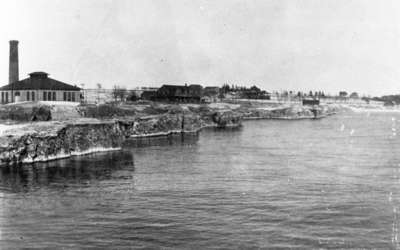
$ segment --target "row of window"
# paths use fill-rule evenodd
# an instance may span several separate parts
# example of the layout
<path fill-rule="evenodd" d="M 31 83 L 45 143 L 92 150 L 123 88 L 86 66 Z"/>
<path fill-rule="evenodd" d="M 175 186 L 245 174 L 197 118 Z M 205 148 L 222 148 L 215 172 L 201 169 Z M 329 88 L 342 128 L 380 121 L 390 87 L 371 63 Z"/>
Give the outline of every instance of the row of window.
<path fill-rule="evenodd" d="M 48 92 L 44 91 L 43 94 L 43 100 L 46 101 L 56 101 L 56 92 Z"/>
<path fill-rule="evenodd" d="M 48 92 L 44 91 L 43 94 L 43 100 L 46 101 L 55 101 L 57 100 L 56 96 L 56 92 Z M 63 92 L 63 101 L 70 101 L 74 102 L 76 101 L 76 97 L 75 92 Z"/>
<path fill-rule="evenodd" d="M 63 100 L 66 101 L 70 101 L 75 102 L 76 99 L 75 94 L 77 93 L 73 92 L 63 92 Z"/>
<path fill-rule="evenodd" d="M 43 91 L 43 97 L 42 95 L 44 101 L 57 101 L 56 95 L 56 91 Z M 63 101 L 70 101 L 75 102 L 77 97 L 75 92 L 63 92 Z M 7 92 L 1 92 L 1 103 L 6 103 L 10 102 L 9 97 L 9 93 Z M 26 91 L 26 100 L 29 101 L 35 101 L 36 97 L 35 96 L 35 92 Z M 15 95 L 15 97 L 20 96 L 20 92 L 16 90 Z"/>

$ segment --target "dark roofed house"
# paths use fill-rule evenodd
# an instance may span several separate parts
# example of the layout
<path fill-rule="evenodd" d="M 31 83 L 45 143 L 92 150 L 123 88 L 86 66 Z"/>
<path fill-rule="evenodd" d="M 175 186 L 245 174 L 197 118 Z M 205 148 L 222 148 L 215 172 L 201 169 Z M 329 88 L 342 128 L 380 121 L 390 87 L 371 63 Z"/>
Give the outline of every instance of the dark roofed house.
<path fill-rule="evenodd" d="M 141 99 L 146 100 L 154 100 L 155 96 L 156 98 L 157 91 L 155 90 L 144 90 L 140 96 Z"/>
<path fill-rule="evenodd" d="M 188 85 L 190 86 L 184 85 L 185 86 L 179 85 L 163 85 L 157 92 L 156 99 L 161 101 L 182 102 L 200 102 L 202 95 L 202 93 L 203 89 L 201 85 Z"/>
<path fill-rule="evenodd" d="M 49 74 L 45 72 L 34 72 L 29 74 L 30 77 L 22 80 L 11 83 L 0 88 L 1 103 L 17 102 L 26 101 L 61 101 L 80 102 L 80 88 L 54 79 L 48 77 Z"/>

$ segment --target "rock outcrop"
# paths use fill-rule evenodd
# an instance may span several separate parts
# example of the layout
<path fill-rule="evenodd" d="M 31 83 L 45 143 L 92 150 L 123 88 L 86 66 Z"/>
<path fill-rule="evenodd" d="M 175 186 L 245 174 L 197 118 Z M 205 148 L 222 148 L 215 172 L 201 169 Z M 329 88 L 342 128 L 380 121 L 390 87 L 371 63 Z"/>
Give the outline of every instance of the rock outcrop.
<path fill-rule="evenodd" d="M 318 117 L 322 117 L 330 115 L 335 114 L 338 110 L 333 107 L 329 106 L 315 105 L 317 106 L 310 106 L 292 105 L 292 106 L 272 108 L 242 108 L 237 111 L 242 114 L 244 119 L 282 119 L 289 120 L 306 119 L 310 119 Z"/>
<path fill-rule="evenodd" d="M 121 119 L 103 120 L 83 118 L 73 122 L 69 121 L 59 122 L 55 121 L 30 123 L 21 125 L 15 129 L 4 129 L 0 138 L 0 164 L 25 163 L 44 161 L 68 157 L 73 155 L 84 154 L 101 151 L 119 149 L 123 146 L 124 141 L 131 137 L 138 137 L 167 135 L 173 133 L 198 132 L 201 128 L 212 126 L 219 127 L 229 125 L 240 126 L 241 122 L 240 116 L 232 113 L 214 113 L 211 119 L 203 119 L 200 115 L 192 113 L 180 114 L 167 114 L 139 117 L 128 117 Z"/>

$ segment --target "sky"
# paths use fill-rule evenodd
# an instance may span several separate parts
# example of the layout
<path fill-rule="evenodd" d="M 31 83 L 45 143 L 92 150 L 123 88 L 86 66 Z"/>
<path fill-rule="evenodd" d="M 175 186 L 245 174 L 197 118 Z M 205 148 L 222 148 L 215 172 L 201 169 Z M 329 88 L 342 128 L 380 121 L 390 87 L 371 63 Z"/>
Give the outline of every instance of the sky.
<path fill-rule="evenodd" d="M 98 82 L 106 89 L 116 85 L 123 86 L 129 89 L 144 86 L 158 87 L 164 84 L 201 84 L 207 86 L 221 85 L 225 83 L 246 86 L 256 85 L 268 91 L 291 90 L 297 91 L 322 90 L 328 93 L 336 93 L 341 90 L 368 95 L 400 94 L 400 1 L 395 0 L 199 0 L 11 0 L 1 0 L 0 5 L 0 85 L 8 83 L 9 40 L 19 40 L 20 79 L 26 78 L 28 73 L 35 71 L 47 71 L 52 78 L 87 88 L 95 88 Z"/>

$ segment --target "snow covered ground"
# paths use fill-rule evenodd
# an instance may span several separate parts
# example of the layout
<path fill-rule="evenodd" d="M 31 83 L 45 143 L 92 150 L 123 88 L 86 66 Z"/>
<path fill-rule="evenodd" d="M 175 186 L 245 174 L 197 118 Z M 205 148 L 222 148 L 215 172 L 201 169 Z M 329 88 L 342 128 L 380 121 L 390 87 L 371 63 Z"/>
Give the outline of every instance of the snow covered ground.
<path fill-rule="evenodd" d="M 5 105 L 9 106 L 20 105 L 37 105 L 39 104 L 53 106 L 51 105 L 58 106 L 77 106 L 81 103 L 77 102 L 55 101 L 39 101 L 35 102 L 29 101 L 26 101 L 22 102 L 17 102 L 5 104 Z"/>
<path fill-rule="evenodd" d="M 22 128 L 27 127 L 30 125 L 25 123 L 26 124 L 0 124 L 0 136 L 4 134 L 10 134 L 10 131 L 15 131 L 20 130 L 18 131 L 22 131 L 26 130 Z"/>

